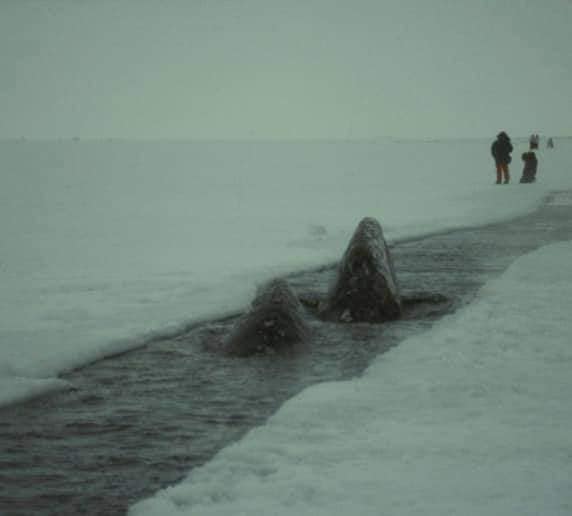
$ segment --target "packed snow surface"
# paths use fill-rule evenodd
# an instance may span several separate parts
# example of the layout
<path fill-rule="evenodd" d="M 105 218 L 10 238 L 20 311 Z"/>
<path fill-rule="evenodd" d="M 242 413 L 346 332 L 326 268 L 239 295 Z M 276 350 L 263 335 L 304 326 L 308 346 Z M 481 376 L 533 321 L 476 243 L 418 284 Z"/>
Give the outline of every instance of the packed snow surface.
<path fill-rule="evenodd" d="M 184 482 L 132 507 L 129 516 L 230 516 L 259 514 L 317 516 L 441 515 L 479 516 L 568 515 L 572 513 L 572 417 L 570 369 L 572 365 L 570 302 L 572 298 L 572 241 L 547 246 L 516 260 L 503 275 L 484 286 L 476 302 L 439 321 L 430 331 L 410 339 L 377 358 L 362 377 L 350 381 L 315 384 L 287 402 L 264 425 L 251 431 L 241 440 L 222 450 L 211 462 L 194 470 Z"/>
<path fill-rule="evenodd" d="M 0 141 L 2 187 L 0 193 L 0 405 L 64 385 L 57 375 L 65 370 L 139 345 L 154 336 L 174 332 L 195 321 L 240 310 L 248 305 L 258 284 L 274 276 L 339 260 L 359 220 L 368 215 L 379 219 L 389 243 L 442 230 L 502 220 L 534 209 L 549 191 L 572 188 L 571 141 L 557 138 L 555 150 L 540 149 L 538 183 L 519 186 L 520 154 L 526 147 L 526 141 L 515 141 L 511 185 L 497 186 L 488 141 L 394 141 L 359 143 L 325 142 L 300 143 L 62 142 Z"/>

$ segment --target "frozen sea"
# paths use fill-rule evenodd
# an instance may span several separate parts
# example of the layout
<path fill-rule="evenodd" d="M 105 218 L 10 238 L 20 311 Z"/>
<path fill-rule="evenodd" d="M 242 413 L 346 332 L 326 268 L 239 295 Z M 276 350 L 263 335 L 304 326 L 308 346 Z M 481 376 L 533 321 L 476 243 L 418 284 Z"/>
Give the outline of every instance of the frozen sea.
<path fill-rule="evenodd" d="M 504 220 L 533 210 L 551 192 L 572 189 L 572 140 L 557 139 L 555 150 L 539 149 L 539 181 L 532 185 L 518 185 L 525 140 L 515 142 L 511 185 L 495 185 L 489 140 L 277 143 L 93 142 L 0 142 L 2 188 L 0 192 L 0 403 L 13 403 L 47 390 L 63 387 L 61 372 L 145 343 L 154 336 L 175 332 L 195 321 L 237 312 L 248 304 L 257 285 L 268 278 L 337 261 L 358 221 L 366 215 L 379 218 L 389 244 L 432 233 Z M 567 514 L 571 513 L 570 418 L 569 343 L 572 326 L 567 315 L 572 292 L 571 243 L 550 245 L 518 260 L 501 277 L 485 286 L 474 304 L 442 321 L 428 333 L 406 342 L 374 363 L 361 379 L 313 386 L 285 404 L 269 421 L 195 471 L 187 481 L 133 507 L 132 514 L 509 514 Z"/>

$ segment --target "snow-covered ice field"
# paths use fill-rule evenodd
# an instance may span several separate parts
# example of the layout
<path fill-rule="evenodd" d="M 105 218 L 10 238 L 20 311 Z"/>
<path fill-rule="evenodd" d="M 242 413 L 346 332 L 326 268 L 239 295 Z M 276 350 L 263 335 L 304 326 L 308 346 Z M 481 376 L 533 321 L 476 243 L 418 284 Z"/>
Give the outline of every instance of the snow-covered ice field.
<path fill-rule="evenodd" d="M 0 204 L 0 403 L 11 402 L 60 385 L 59 372 L 140 344 L 153 335 L 172 331 L 194 321 L 239 310 L 248 304 L 258 283 L 277 275 L 338 260 L 357 222 L 365 215 L 379 218 L 389 242 L 453 228 L 498 221 L 533 209 L 547 192 L 572 187 L 571 140 L 557 140 L 554 152 L 540 148 L 539 183 L 519 186 L 520 152 L 526 148 L 525 142 L 516 143 L 512 168 L 513 184 L 496 186 L 488 141 L 469 141 L 351 143 L 12 142 L 0 142 L 2 186 Z"/>
<path fill-rule="evenodd" d="M 358 143 L 267 143 L 3 142 L 0 147 L 3 156 L 1 202 L 0 393 L 4 404 L 59 386 L 58 372 L 137 345 L 151 336 L 172 331 L 197 320 L 240 310 L 249 303 L 257 283 L 273 276 L 338 260 L 357 222 L 366 214 L 380 219 L 389 243 L 435 232 L 505 219 L 534 209 L 549 192 L 572 188 L 572 141 L 557 139 L 555 151 L 540 149 L 539 183 L 519 185 L 521 141 L 514 146 L 511 185 L 495 186 L 488 141 L 462 141 Z M 359 380 L 316 385 L 287 402 L 269 421 L 192 472 L 188 480 L 132 507 L 132 515 L 310 514 L 314 515 L 443 514 L 481 515 L 568 514 L 572 511 L 571 400 L 572 396 L 569 304 L 572 297 L 572 242 L 551 245 L 518 259 L 503 275 L 483 287 L 475 303 L 439 321 L 430 332 L 408 340 L 376 360 Z"/>

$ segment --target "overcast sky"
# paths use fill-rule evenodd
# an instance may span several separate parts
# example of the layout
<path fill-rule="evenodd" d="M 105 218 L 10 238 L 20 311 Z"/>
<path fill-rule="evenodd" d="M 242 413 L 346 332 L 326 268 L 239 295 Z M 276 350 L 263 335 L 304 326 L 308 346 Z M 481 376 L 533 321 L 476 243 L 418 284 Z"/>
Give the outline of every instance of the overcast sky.
<path fill-rule="evenodd" d="M 201 139 L 364 138 L 395 137 L 490 136 L 505 128 L 512 135 L 535 133 L 572 136 L 572 0 L 559 0 L 27 0 L 0 0 L 0 138 L 108 137 Z"/>

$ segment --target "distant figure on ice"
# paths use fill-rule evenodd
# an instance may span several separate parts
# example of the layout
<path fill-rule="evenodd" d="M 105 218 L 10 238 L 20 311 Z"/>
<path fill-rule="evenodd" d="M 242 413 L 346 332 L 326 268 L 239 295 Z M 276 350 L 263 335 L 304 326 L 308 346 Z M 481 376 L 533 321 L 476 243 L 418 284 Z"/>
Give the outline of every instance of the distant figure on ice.
<path fill-rule="evenodd" d="M 509 170 L 509 165 L 511 161 L 510 153 L 514 150 L 510 139 L 506 132 L 502 131 L 497 135 L 497 139 L 493 143 L 491 147 L 491 153 L 495 161 L 497 177 L 496 184 L 501 184 L 503 177 L 504 179 L 504 184 L 508 184 L 510 179 Z"/>
<path fill-rule="evenodd" d="M 538 149 L 539 141 L 539 135 L 537 134 L 533 134 L 530 136 L 529 143 L 530 150 L 533 150 Z"/>
<path fill-rule="evenodd" d="M 547 141 L 547 148 L 553 149 L 554 147 L 553 137 L 549 137 Z"/>
<path fill-rule="evenodd" d="M 523 153 L 521 157 L 524 163 L 524 166 L 522 176 L 519 183 L 533 183 L 536 178 L 538 163 L 537 157 L 533 151 L 529 151 Z"/>

